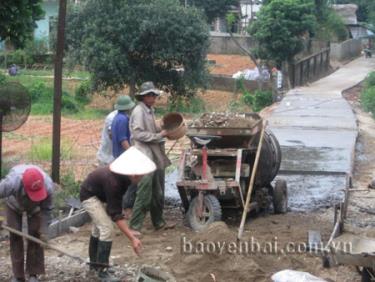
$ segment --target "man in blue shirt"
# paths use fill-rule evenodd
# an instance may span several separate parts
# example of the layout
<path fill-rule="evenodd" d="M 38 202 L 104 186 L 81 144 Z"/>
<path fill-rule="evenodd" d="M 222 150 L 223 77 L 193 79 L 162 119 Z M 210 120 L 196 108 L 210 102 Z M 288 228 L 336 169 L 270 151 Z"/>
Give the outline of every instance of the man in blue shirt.
<path fill-rule="evenodd" d="M 130 147 L 130 139 L 129 120 L 128 113 L 133 107 L 134 109 L 135 104 L 129 96 L 119 96 L 115 105 L 115 109 L 119 111 L 114 118 L 111 125 L 112 147 L 113 157 L 116 158 L 121 155 L 124 151 Z"/>

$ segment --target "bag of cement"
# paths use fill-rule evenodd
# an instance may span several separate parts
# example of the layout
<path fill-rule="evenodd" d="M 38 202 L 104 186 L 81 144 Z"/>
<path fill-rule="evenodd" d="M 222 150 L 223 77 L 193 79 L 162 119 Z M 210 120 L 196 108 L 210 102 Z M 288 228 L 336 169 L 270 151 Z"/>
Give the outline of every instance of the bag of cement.
<path fill-rule="evenodd" d="M 278 272 L 273 275 L 272 275 L 271 279 L 275 282 L 328 282 L 325 280 L 317 277 L 310 274 L 306 272 L 296 271 L 287 269 Z"/>

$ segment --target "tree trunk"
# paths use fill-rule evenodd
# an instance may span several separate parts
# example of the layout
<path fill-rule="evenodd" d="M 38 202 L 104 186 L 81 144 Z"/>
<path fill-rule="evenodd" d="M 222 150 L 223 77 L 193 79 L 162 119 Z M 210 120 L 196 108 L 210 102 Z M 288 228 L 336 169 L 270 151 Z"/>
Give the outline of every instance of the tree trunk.
<path fill-rule="evenodd" d="M 129 87 L 129 96 L 132 98 L 134 98 L 136 93 L 136 86 L 135 81 L 133 78 L 130 82 Z"/>
<path fill-rule="evenodd" d="M 284 79 L 283 85 L 285 85 L 287 89 L 288 90 L 292 88 L 291 85 L 289 73 L 289 66 L 290 62 L 288 61 L 284 61 L 281 66 L 281 70 L 283 77 L 283 81 Z"/>

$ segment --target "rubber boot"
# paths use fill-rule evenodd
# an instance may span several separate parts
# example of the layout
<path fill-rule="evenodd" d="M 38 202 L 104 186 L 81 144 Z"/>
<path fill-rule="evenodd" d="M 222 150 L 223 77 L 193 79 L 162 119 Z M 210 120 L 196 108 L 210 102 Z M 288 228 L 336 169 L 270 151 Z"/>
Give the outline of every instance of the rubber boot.
<path fill-rule="evenodd" d="M 89 248 L 89 255 L 90 263 L 96 263 L 97 262 L 98 250 L 98 244 L 99 240 L 97 237 L 91 236 L 90 235 Z M 97 270 L 97 267 L 94 265 L 92 265 L 90 264 L 90 270 Z"/>
<path fill-rule="evenodd" d="M 112 244 L 112 242 L 100 241 L 99 239 L 98 244 L 98 251 L 97 262 L 101 264 L 109 264 L 109 258 L 111 250 Z M 122 280 L 112 277 L 111 275 L 108 271 L 108 268 L 104 267 L 98 267 L 98 276 L 101 282 L 119 282 Z"/>

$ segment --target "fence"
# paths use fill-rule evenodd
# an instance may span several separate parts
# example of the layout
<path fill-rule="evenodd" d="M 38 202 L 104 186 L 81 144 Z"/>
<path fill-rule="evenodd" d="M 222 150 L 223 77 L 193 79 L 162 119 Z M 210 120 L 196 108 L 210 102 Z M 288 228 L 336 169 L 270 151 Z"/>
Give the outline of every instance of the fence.
<path fill-rule="evenodd" d="M 361 39 L 350 39 L 340 43 L 331 43 L 331 58 L 339 61 L 346 60 L 356 57 L 360 55 L 362 50 L 362 44 Z"/>
<path fill-rule="evenodd" d="M 318 79 L 325 75 L 329 72 L 330 62 L 330 48 L 325 48 L 318 52 L 313 54 L 307 57 L 301 59 L 289 65 L 289 74 L 292 87 L 300 86 Z"/>

